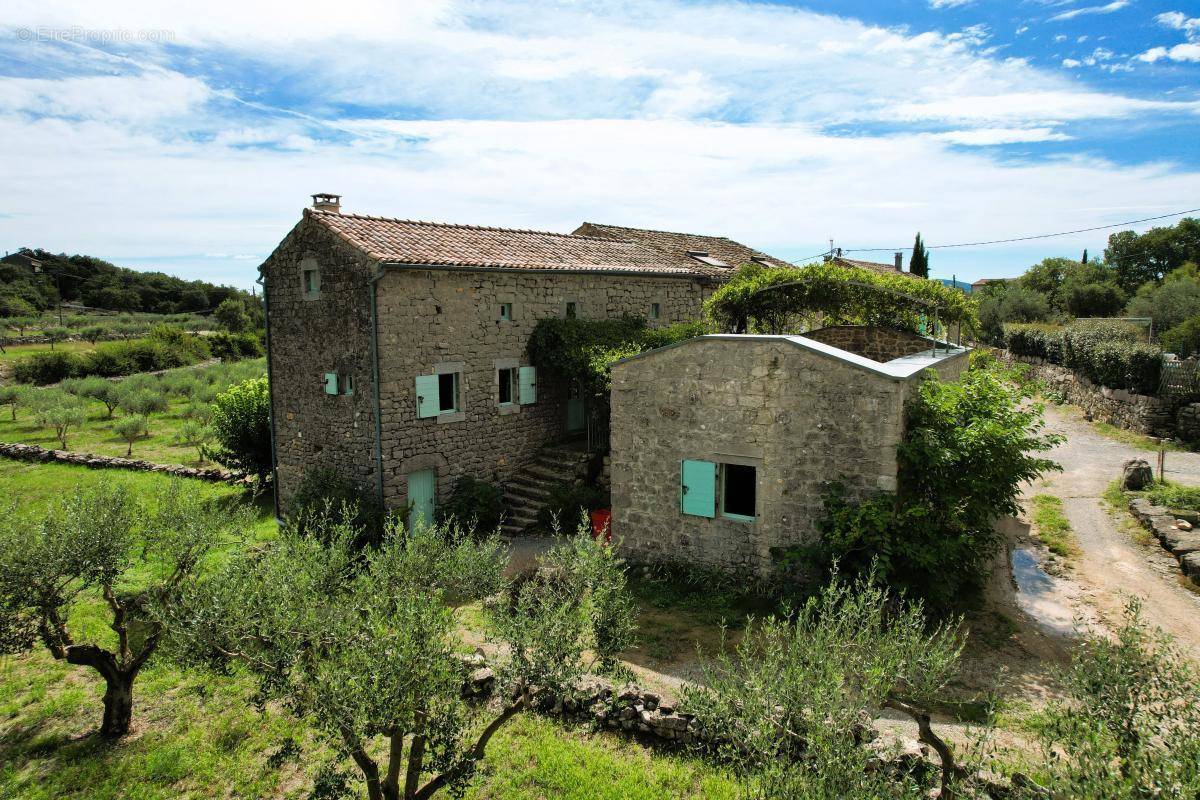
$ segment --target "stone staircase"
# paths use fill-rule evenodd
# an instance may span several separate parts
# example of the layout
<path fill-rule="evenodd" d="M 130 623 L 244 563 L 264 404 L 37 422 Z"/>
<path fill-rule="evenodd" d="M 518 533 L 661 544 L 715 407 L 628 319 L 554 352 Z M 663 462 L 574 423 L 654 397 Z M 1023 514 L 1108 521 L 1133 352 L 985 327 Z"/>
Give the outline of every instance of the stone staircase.
<path fill-rule="evenodd" d="M 534 460 L 515 474 L 503 487 L 505 503 L 508 511 L 500 532 L 508 537 L 522 534 L 536 522 L 537 514 L 547 503 L 550 490 L 556 485 L 586 478 L 588 461 L 591 456 L 580 443 L 571 442 L 547 447 L 540 450 Z"/>

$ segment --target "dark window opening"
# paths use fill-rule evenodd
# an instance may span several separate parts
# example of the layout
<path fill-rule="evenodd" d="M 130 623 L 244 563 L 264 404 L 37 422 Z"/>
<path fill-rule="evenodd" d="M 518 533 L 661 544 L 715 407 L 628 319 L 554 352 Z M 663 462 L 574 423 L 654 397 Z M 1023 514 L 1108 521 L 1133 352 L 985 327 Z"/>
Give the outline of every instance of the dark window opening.
<path fill-rule="evenodd" d="M 661 311 L 660 303 L 652 303 L 650 310 L 650 319 L 659 319 Z"/>
<path fill-rule="evenodd" d="M 316 269 L 305 269 L 303 272 L 303 290 L 306 295 L 315 295 L 318 291 L 318 273 Z"/>
<path fill-rule="evenodd" d="M 458 382 L 458 373 L 448 373 L 438 375 L 439 385 L 439 412 L 454 412 L 457 408 Z"/>
<path fill-rule="evenodd" d="M 566 311 L 565 309 L 566 318 L 571 319 L 575 319 L 577 316 L 577 310 L 575 302 L 567 302 L 566 305 Z"/>
<path fill-rule="evenodd" d="M 509 404 L 513 403 L 515 399 L 516 369 L 513 368 L 498 369 L 499 394 L 498 399 L 499 404 Z"/>
<path fill-rule="evenodd" d="M 724 464 L 722 471 L 723 479 L 722 508 L 723 514 L 753 518 L 756 514 L 756 468 L 752 466 L 729 464 Z"/>
<path fill-rule="evenodd" d="M 500 319 L 503 321 L 510 321 L 512 318 L 512 303 L 502 303 L 500 306 Z"/>

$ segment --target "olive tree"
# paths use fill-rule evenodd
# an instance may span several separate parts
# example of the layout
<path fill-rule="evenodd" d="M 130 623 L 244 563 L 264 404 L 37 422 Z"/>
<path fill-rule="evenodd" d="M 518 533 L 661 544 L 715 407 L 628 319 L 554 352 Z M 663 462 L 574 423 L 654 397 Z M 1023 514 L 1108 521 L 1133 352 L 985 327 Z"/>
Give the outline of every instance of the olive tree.
<path fill-rule="evenodd" d="M 0 517 L 0 629 L 18 631 L 31 629 L 55 659 L 96 670 L 105 682 L 101 736 L 120 737 L 130 730 L 133 708 L 133 687 L 136 677 L 159 646 L 165 631 L 161 616 L 148 613 L 152 607 L 169 609 L 182 591 L 196 580 L 203 560 L 226 528 L 245 519 L 245 512 L 214 507 L 178 481 L 150 501 L 138 500 L 122 487 L 109 486 L 78 492 L 35 516 L 23 516 L 14 509 Z M 71 616 L 99 602 L 107 606 L 112 634 L 81 640 Z"/>
<path fill-rule="evenodd" d="M 113 426 L 114 433 L 123 441 L 127 443 L 127 458 L 132 457 L 132 446 L 138 440 L 148 435 L 148 421 L 146 417 L 138 414 L 131 414 L 120 419 Z"/>
<path fill-rule="evenodd" d="M 410 531 L 391 520 L 376 548 L 359 549 L 360 530 L 351 523 L 352 513 L 320 514 L 307 520 L 304 532 L 289 526 L 274 542 L 248 557 L 231 561 L 209 581 L 191 591 L 171 622 L 181 660 L 223 669 L 238 663 L 258 678 L 258 701 L 275 700 L 310 723 L 360 770 L 370 800 L 428 799 L 443 790 L 460 793 L 472 778 L 494 733 L 517 714 L 570 689 L 594 659 L 612 658 L 612 646 L 623 646 L 628 637 L 610 634 L 631 628 L 619 619 L 631 607 L 615 596 L 624 590 L 620 562 L 589 540 L 569 545 L 577 559 L 561 551 L 547 559 L 539 576 L 503 591 L 504 552 L 497 537 L 476 538 L 446 526 L 422 526 Z M 453 604 L 491 597 L 485 605 L 495 691 L 493 703 L 469 700 L 463 691 L 475 666 L 460 655 L 462 644 Z"/>
<path fill-rule="evenodd" d="M 18 408 L 24 401 L 25 395 L 28 391 L 27 387 L 15 385 L 0 386 L 0 405 L 6 405 L 10 406 L 10 415 L 12 421 L 16 421 Z"/>
<path fill-rule="evenodd" d="M 889 784 L 883 797 L 924 798 L 930 790 L 913 775 L 885 775 L 870 767 L 871 752 L 862 746 L 867 725 L 884 707 L 900 711 L 918 723 L 920 739 L 936 751 L 942 760 L 941 797 L 950 797 L 955 781 L 964 774 L 948 745 L 932 730 L 926 707 L 954 676 L 963 644 L 956 619 L 930 627 L 920 605 L 905 603 L 865 577 L 849 582 L 837 576 L 799 609 L 751 622 L 736 649 L 722 652 L 706 666 L 703 683 L 685 687 L 685 704 L 720 743 L 722 753 L 764 785 L 766 796 L 807 798 L 876 797 L 882 784 Z"/>

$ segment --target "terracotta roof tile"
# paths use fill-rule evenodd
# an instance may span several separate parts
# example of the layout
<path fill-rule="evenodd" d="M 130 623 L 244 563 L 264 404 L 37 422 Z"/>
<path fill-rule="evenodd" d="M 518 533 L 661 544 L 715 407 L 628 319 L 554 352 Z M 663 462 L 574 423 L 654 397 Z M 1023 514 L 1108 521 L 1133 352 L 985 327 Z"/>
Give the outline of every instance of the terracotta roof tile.
<path fill-rule="evenodd" d="M 370 257 L 386 262 L 490 268 L 512 268 L 536 270 L 596 270 L 687 275 L 709 275 L 708 268 L 686 257 L 680 258 L 632 241 L 602 237 L 524 230 L 403 220 L 306 209 L 305 214 L 329 228 Z"/>
<path fill-rule="evenodd" d="M 584 222 L 573 234 L 619 240 L 632 241 L 684 262 L 689 262 L 708 275 L 727 276 L 744 264 L 757 260 L 769 266 L 789 266 L 787 261 L 775 258 L 725 237 L 711 236 L 633 228 Z M 722 262 L 727 266 L 720 266 L 700 261 L 698 256 L 688 254 L 698 252 L 707 253 L 707 257 Z"/>
<path fill-rule="evenodd" d="M 896 269 L 894 263 L 887 263 L 867 261 L 847 258 L 840 256 L 836 256 L 833 260 L 837 263 L 845 266 L 861 268 L 886 274 L 908 274 Z"/>

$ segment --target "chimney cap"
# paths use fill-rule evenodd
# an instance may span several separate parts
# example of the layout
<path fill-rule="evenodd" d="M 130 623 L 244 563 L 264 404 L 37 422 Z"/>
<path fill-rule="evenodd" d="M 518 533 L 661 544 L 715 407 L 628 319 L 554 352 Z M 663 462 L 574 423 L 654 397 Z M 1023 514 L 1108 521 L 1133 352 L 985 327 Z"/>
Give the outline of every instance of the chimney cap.
<path fill-rule="evenodd" d="M 325 210 L 340 213 L 340 205 L 341 195 L 330 193 L 316 193 L 311 195 L 313 202 L 313 208 L 317 210 Z"/>

